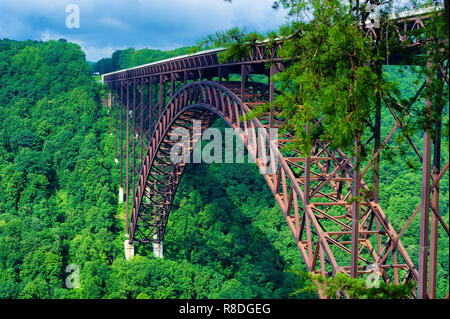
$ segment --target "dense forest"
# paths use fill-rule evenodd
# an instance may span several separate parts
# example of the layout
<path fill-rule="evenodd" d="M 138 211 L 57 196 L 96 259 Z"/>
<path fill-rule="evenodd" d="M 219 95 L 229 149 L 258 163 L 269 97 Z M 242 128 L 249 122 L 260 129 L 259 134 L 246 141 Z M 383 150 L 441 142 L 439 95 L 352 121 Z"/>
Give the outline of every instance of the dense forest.
<path fill-rule="evenodd" d="M 101 74 L 117 71 L 123 69 L 145 64 L 187 54 L 192 50 L 192 47 L 184 47 L 173 50 L 165 51 L 144 48 L 140 50 L 136 50 L 132 48 L 121 50 L 117 50 L 112 54 L 111 58 L 104 58 L 95 63 L 91 63 L 92 70 Z"/>
<path fill-rule="evenodd" d="M 136 257 L 126 262 L 123 250 L 124 232 L 122 214 L 124 206 L 116 203 L 120 169 L 114 162 L 114 137 L 109 134 L 109 113 L 100 103 L 105 89 L 91 77 L 92 71 L 79 46 L 62 40 L 45 42 L 0 40 L 0 298 L 316 298 L 315 294 L 308 292 L 293 293 L 304 286 L 304 280 L 297 272 L 305 269 L 284 218 L 256 166 L 251 164 L 192 164 L 187 167 L 174 202 L 164 243 L 164 259 L 154 258 L 151 246 L 138 246 Z M 420 200 L 421 171 L 413 152 L 391 149 L 383 155 L 386 160 L 381 163 L 380 203 L 395 228 L 401 228 Z M 185 53 L 187 48 L 169 52 L 127 49 L 115 52 L 111 59 L 105 59 L 94 65 L 94 70 L 103 73 Z M 448 290 L 449 262 L 448 240 L 441 234 L 438 257 L 438 297 L 442 298 Z M 396 81 L 405 96 L 414 95 L 414 68 L 390 66 L 384 69 L 385 76 Z M 419 247 L 419 219 L 417 215 L 402 239 L 413 260 L 417 263 Z M 440 211 L 448 225 L 449 206 L 448 172 L 441 183 Z M 72 273 L 65 271 L 70 264 L 79 270 L 80 288 L 66 288 L 66 279 Z M 394 121 L 386 109 L 382 108 L 382 136 L 386 136 Z M 225 123 L 217 120 L 215 127 L 223 128 Z M 421 135 L 413 138 L 421 146 Z M 443 149 L 448 160 L 448 146 Z"/>
<path fill-rule="evenodd" d="M 120 218 L 121 207 L 117 204 L 118 168 L 114 161 L 114 138 L 108 132 L 109 116 L 100 103 L 102 87 L 91 78 L 91 71 L 79 46 L 63 41 L 36 42 L 3 40 L 0 44 L 0 140 L 1 189 L 0 194 L 0 298 L 280 298 L 315 297 L 309 293 L 290 295 L 300 287 L 298 276 L 289 269 L 302 269 L 299 255 L 275 203 L 256 167 L 247 165 L 193 165 L 188 168 L 176 199 L 165 243 L 165 259 L 153 258 L 151 247 L 139 247 L 140 255 L 126 262 L 123 251 L 124 232 Z M 65 280 L 72 272 L 66 272 L 67 265 L 76 265 L 80 273 L 80 288 L 68 289 Z"/>

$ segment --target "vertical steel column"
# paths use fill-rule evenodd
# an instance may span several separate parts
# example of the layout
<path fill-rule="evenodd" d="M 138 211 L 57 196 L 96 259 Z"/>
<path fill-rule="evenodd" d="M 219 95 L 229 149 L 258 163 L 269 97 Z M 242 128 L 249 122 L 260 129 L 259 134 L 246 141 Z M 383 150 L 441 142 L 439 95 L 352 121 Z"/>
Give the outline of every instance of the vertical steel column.
<path fill-rule="evenodd" d="M 175 81 L 174 77 L 175 77 L 173 72 L 171 73 L 170 74 L 170 82 L 171 80 L 170 87 L 170 97 L 172 97 L 175 92 L 174 91 L 174 85 Z M 170 101 L 170 98 L 169 99 Z"/>
<path fill-rule="evenodd" d="M 136 166 L 136 137 L 137 133 L 136 128 L 137 123 L 136 122 L 136 117 L 137 111 L 136 113 L 137 108 L 136 97 L 136 79 L 134 79 L 133 84 L 133 109 L 132 113 L 133 125 L 133 135 L 132 139 L 133 143 L 133 167 L 132 184 L 133 189 L 132 194 L 133 194 L 132 199 L 133 205 L 134 207 L 135 190 L 135 186 Z"/>
<path fill-rule="evenodd" d="M 352 220 L 351 259 L 350 274 L 352 278 L 356 278 L 358 274 L 358 256 L 359 252 L 358 248 L 359 240 L 359 218 L 360 206 L 359 202 L 360 182 L 360 159 L 359 159 L 361 152 L 361 141 L 360 134 L 358 133 L 355 140 L 355 149 L 356 153 L 354 156 L 353 181 L 352 196 L 353 201 L 352 204 Z"/>
<path fill-rule="evenodd" d="M 433 299 L 436 298 L 437 270 L 437 257 L 438 235 L 438 229 L 439 227 L 438 220 L 434 214 L 431 214 L 430 226 L 430 262 L 428 291 L 429 297 Z M 435 106 L 436 113 L 435 126 L 434 154 L 433 155 L 433 168 L 432 172 L 433 180 L 437 179 L 440 172 L 441 146 L 441 117 L 442 109 L 438 102 Z M 436 187 L 431 190 L 431 205 L 437 214 L 439 211 L 439 182 L 437 182 Z M 442 76 L 438 76 L 442 81 Z"/>
<path fill-rule="evenodd" d="M 120 169 L 120 177 L 119 198 L 119 203 L 123 203 L 123 81 L 120 81 L 120 95 L 119 100 L 117 104 L 117 110 L 118 110 L 120 114 Z M 128 233 L 128 225 L 127 223 L 126 232 L 126 236 Z M 116 145 L 117 143 L 117 132 L 116 134 Z M 116 84 L 116 91 L 117 89 L 117 82 Z M 119 162 L 118 160 L 116 160 L 116 163 Z M 116 118 L 116 124 L 117 122 L 117 116 Z M 116 158 L 117 159 L 117 155 Z"/>
<path fill-rule="evenodd" d="M 381 91 L 379 90 L 376 97 L 375 127 L 374 128 L 374 155 L 380 147 L 381 141 L 380 137 L 381 127 Z M 378 204 L 379 198 L 379 192 L 380 162 L 380 154 L 374 159 L 373 170 L 374 201 Z M 382 66 L 380 61 L 375 61 L 375 71 L 380 79 L 382 78 Z M 377 33 L 376 43 L 377 51 L 379 51 L 379 46 L 381 33 L 379 28 L 376 28 L 376 35 Z M 378 220 L 375 221 L 378 222 Z"/>
<path fill-rule="evenodd" d="M 143 124 L 144 110 L 144 78 L 141 78 L 141 87 L 140 106 L 140 135 L 141 133 L 140 140 L 140 167 L 142 164 L 143 157 L 144 137 L 144 128 Z"/>
<path fill-rule="evenodd" d="M 429 220 L 430 198 L 430 180 L 431 172 L 430 174 L 431 164 L 431 139 L 429 130 L 426 130 L 424 134 L 422 178 L 422 192 L 420 226 L 419 260 L 419 267 L 418 290 L 417 297 L 420 299 L 427 299 L 427 277 L 429 234 Z M 425 103 L 426 110 L 431 110 L 431 102 L 428 96 Z M 431 84 L 432 80 L 428 75 L 426 79 L 427 84 Z M 427 61 L 427 69 L 431 68 L 431 62 Z"/>
<path fill-rule="evenodd" d="M 306 212 L 309 206 L 310 200 L 310 163 L 311 165 L 310 157 L 311 153 L 308 153 L 305 159 L 304 166 L 305 164 L 304 177 L 304 199 L 303 208 L 304 210 L 303 219 L 306 219 L 307 239 L 309 255 L 310 259 L 309 262 L 312 268 L 313 262 L 315 265 L 315 260 L 313 254 L 312 246 L 311 229 L 310 221 L 307 213 Z M 310 133 L 310 126 L 306 124 L 306 134 L 309 135 Z M 320 239 L 318 234 L 317 245 L 316 249 L 318 249 L 320 245 Z M 294 192 L 294 190 L 291 191 Z"/>
<path fill-rule="evenodd" d="M 121 87 L 120 92 L 120 126 L 121 130 L 120 135 L 120 186 L 122 189 L 123 185 L 123 81 L 121 81 L 120 84 Z"/>
<path fill-rule="evenodd" d="M 148 143 L 149 145 L 151 141 L 150 140 L 152 136 L 153 130 L 153 122 L 152 124 L 153 118 L 153 79 L 151 75 L 149 78 L 149 107 L 148 105 L 149 113 L 149 120 L 148 118 L 149 124 L 148 122 L 149 128 L 148 127 L 149 135 L 149 139 Z"/>
<path fill-rule="evenodd" d="M 163 80 L 162 87 L 163 97 L 163 101 L 161 109 L 161 112 L 160 117 L 166 106 L 167 96 L 167 90 L 168 90 L 167 86 L 168 86 L 167 82 L 164 77 Z"/>
<path fill-rule="evenodd" d="M 305 197 L 304 209 L 306 210 L 307 205 L 309 205 L 310 197 L 310 153 L 308 153 L 306 159 L 305 157 L 305 162 L 304 181 L 304 199 Z M 310 127 L 308 123 L 306 126 L 306 134 L 309 135 L 310 133 Z"/>
<path fill-rule="evenodd" d="M 160 75 L 159 80 L 159 113 L 158 117 L 160 118 L 162 113 L 163 95 L 163 80 L 162 75 Z"/>
<path fill-rule="evenodd" d="M 269 102 L 272 103 L 274 99 L 274 85 L 273 78 L 276 73 L 276 67 L 273 63 L 270 67 L 269 82 Z M 272 127 L 273 125 L 273 108 L 271 105 L 269 116 L 269 127 Z"/>
<path fill-rule="evenodd" d="M 373 186 L 374 190 L 373 199 L 375 203 L 379 203 L 379 191 L 380 169 L 380 159 L 381 153 L 377 154 L 377 152 L 381 144 L 381 101 L 381 90 L 378 91 L 376 98 L 375 127 L 374 128 L 374 149 L 373 151 L 375 155 L 373 166 Z M 381 237 L 379 232 L 380 228 L 380 223 L 378 219 L 379 218 L 375 218 L 375 227 L 377 231 L 376 237 L 377 243 L 377 255 L 380 256 L 382 248 Z M 376 50 L 379 54 L 382 34 L 380 28 L 376 28 Z M 382 65 L 379 59 L 375 63 L 375 71 L 381 80 L 382 77 Z M 398 268 L 394 268 L 395 276 L 398 272 Z M 395 254 L 395 247 L 394 252 Z"/>
<path fill-rule="evenodd" d="M 421 207 L 420 230 L 419 259 L 419 268 L 418 291 L 418 298 L 423 299 L 427 298 L 427 277 L 428 255 L 428 243 L 430 198 L 430 187 L 429 183 L 430 179 L 431 149 L 431 141 L 429 132 L 427 130 L 424 135 L 423 158 L 422 181 L 422 196 Z"/>
<path fill-rule="evenodd" d="M 243 65 L 242 63 L 241 68 L 241 99 L 244 103 L 245 101 L 244 94 L 245 92 L 247 79 L 248 73 L 247 69 L 244 63 Z"/>
<path fill-rule="evenodd" d="M 128 225 L 129 213 L 129 84 L 127 80 L 126 95 L 126 126 L 127 124 L 126 131 L 126 147 L 127 145 L 126 152 L 126 194 L 125 192 L 126 198 L 126 217 L 127 223 Z M 128 230 L 128 226 L 127 224 L 127 228 Z"/>
<path fill-rule="evenodd" d="M 118 144 L 118 102 L 118 89 L 117 82 L 114 82 L 115 93 L 114 98 L 115 119 L 115 161 L 117 164 L 118 160 L 117 154 Z"/>
<path fill-rule="evenodd" d="M 106 90 L 107 108 L 109 107 L 110 117 L 110 135 L 114 134 L 113 133 L 113 122 L 112 105 L 112 98 L 110 98 L 111 93 L 112 89 L 110 91 L 110 84 L 108 83 Z"/>

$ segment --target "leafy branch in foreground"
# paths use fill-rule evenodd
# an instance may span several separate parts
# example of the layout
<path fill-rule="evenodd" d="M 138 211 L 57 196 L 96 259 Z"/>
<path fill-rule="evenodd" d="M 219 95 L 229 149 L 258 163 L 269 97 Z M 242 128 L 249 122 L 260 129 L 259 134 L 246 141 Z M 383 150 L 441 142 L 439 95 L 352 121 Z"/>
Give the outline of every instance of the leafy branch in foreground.
<path fill-rule="evenodd" d="M 304 288 L 292 293 L 297 294 L 301 292 L 314 292 L 319 293 L 323 298 L 337 299 L 342 298 L 344 293 L 349 299 L 409 299 L 411 292 L 414 288 L 414 284 L 409 281 L 403 285 L 387 284 L 383 282 L 379 283 L 378 287 L 368 287 L 366 283 L 363 279 L 357 279 L 351 278 L 345 274 L 341 273 L 337 273 L 334 277 L 325 278 L 319 274 L 317 276 L 310 273 L 300 272 L 299 275 L 306 284 Z"/>
<path fill-rule="evenodd" d="M 295 136 L 295 147 L 306 154 L 310 153 L 312 141 L 317 139 L 330 144 L 332 148 L 355 151 L 354 140 L 361 140 L 362 145 L 374 132 L 374 116 L 381 95 L 389 95 L 396 101 L 392 106 L 398 108 L 401 103 L 400 94 L 396 84 L 385 79 L 379 69 L 381 64 L 387 61 L 393 49 L 407 53 L 407 43 L 399 44 L 397 33 L 391 29 L 386 39 L 377 43 L 365 33 L 364 28 L 368 15 L 367 10 L 370 1 L 308 0 L 281 0 L 274 3 L 274 8 L 282 7 L 287 10 L 289 20 L 275 32 L 265 34 L 249 33 L 237 28 L 211 35 L 199 43 L 198 48 L 208 45 L 218 46 L 228 48 L 220 56 L 221 60 L 241 59 L 263 41 L 269 47 L 279 44 L 278 56 L 288 62 L 285 70 L 279 73 L 274 79 L 279 93 L 272 103 L 265 105 L 254 111 L 253 116 L 272 108 L 277 110 L 286 121 L 281 133 L 288 131 Z M 448 34 L 442 32 L 447 25 L 442 21 L 443 15 L 435 14 L 427 24 L 427 28 L 420 30 L 421 34 L 414 34 L 409 39 L 430 38 L 434 40 L 426 42 L 432 55 L 431 59 L 442 63 L 448 53 L 448 49 L 439 50 L 435 48 L 446 38 L 448 48 Z M 425 110 L 422 104 L 404 119 L 416 127 L 429 130 L 440 112 Z M 435 94 L 442 91 L 443 80 L 434 76 L 424 93 L 428 97 L 442 105 L 438 99 L 446 94 L 448 88 L 444 89 L 444 94 Z M 381 7 L 381 18 L 383 23 L 389 24 L 388 16 L 396 10 L 405 9 L 404 4 L 399 2 L 403 6 L 394 8 L 393 0 Z M 436 67 L 427 72 L 435 74 L 439 64 L 435 63 Z M 420 5 L 427 6 L 429 1 L 421 1 Z M 360 155 L 369 154 L 363 148 Z M 320 127 L 314 124 L 321 118 Z M 416 64 L 421 62 L 415 57 Z M 412 4 L 419 5 L 416 0 Z"/>
<path fill-rule="evenodd" d="M 296 19 L 290 20 L 276 32 L 263 36 L 255 34 L 245 35 L 236 29 L 209 37 L 204 41 L 228 47 L 227 56 L 241 55 L 266 37 L 269 43 L 277 38 L 282 39 L 279 57 L 292 60 L 284 71 L 275 78 L 280 92 L 272 103 L 263 108 L 275 107 L 287 121 L 284 130 L 293 133 L 296 138 L 296 147 L 306 154 L 310 152 L 313 139 L 319 138 L 324 141 L 331 141 L 333 147 L 352 148 L 355 137 L 361 136 L 367 125 L 368 117 L 372 110 L 377 92 L 382 88 L 383 84 L 372 67 L 378 57 L 373 53 L 372 42 L 361 31 L 349 6 L 337 0 L 320 1 L 316 0 L 292 1 L 282 3 Z M 315 120 L 325 117 L 320 127 L 314 126 Z M 304 127 L 311 127 L 306 131 Z"/>

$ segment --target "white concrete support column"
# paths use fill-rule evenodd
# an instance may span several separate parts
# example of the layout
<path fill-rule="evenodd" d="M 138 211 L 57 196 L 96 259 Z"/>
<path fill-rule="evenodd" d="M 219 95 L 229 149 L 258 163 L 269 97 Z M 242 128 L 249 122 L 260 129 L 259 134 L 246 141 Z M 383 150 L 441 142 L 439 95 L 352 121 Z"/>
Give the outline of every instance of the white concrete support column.
<path fill-rule="evenodd" d="M 163 243 L 162 241 L 159 243 L 153 243 L 153 247 L 154 257 L 159 258 L 163 258 Z M 157 235 L 154 235 L 153 239 L 157 239 Z"/>
<path fill-rule="evenodd" d="M 123 203 L 123 198 L 124 192 L 123 187 L 120 187 L 119 190 L 119 203 Z"/>
<path fill-rule="evenodd" d="M 133 258 L 134 256 L 134 244 L 129 242 L 128 238 L 127 240 L 124 241 L 124 245 L 125 255 L 126 260 L 129 260 Z"/>

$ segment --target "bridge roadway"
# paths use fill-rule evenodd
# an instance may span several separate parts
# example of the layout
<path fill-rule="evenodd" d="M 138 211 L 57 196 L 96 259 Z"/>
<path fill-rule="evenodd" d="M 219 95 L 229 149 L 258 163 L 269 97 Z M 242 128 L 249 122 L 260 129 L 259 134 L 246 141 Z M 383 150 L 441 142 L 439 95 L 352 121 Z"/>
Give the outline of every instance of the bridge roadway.
<path fill-rule="evenodd" d="M 289 148 L 294 138 L 294 131 L 280 135 L 277 140 L 270 140 L 269 129 L 281 127 L 285 121 L 275 108 L 251 119 L 244 117 L 254 108 L 271 101 L 277 93 L 272 78 L 290 63 L 277 57 L 278 45 L 270 49 L 262 43 L 254 47 L 245 59 L 221 63 L 217 55 L 225 49 L 214 49 L 177 57 L 103 75 L 101 80 L 107 84 L 111 119 L 111 134 L 115 131 L 116 149 L 116 162 L 120 162 L 120 201 L 124 192 L 126 205 L 127 257 L 132 257 L 134 243 L 154 243 L 155 254 L 162 256 L 162 243 L 172 203 L 186 163 L 172 163 L 169 152 L 174 143 L 169 137 L 175 128 L 184 128 L 190 131 L 190 145 L 196 145 L 200 136 L 192 124 L 192 119 L 202 120 L 201 131 L 205 130 L 219 117 L 234 129 L 261 170 L 267 169 L 266 153 L 270 153 L 269 170 L 264 172 L 264 177 L 279 206 L 307 268 L 312 273 L 330 276 L 342 271 L 353 277 L 373 274 L 388 282 L 399 284 L 411 280 L 419 284 L 419 291 L 412 296 L 423 298 L 435 296 L 436 284 L 431 281 L 427 292 L 427 268 L 419 270 L 402 244 L 401 237 L 418 211 L 427 216 L 429 212 L 423 210 L 424 203 L 431 206 L 429 197 L 422 202 L 402 229 L 394 229 L 378 201 L 378 188 L 372 197 L 361 201 L 351 201 L 369 189 L 363 178 L 369 169 L 379 175 L 377 159 L 380 149 L 373 141 L 380 140 L 380 135 L 371 139 L 374 150 L 372 158 L 364 169 L 354 158 L 348 156 L 338 149 L 330 149 L 327 143 L 315 141 L 311 154 L 304 156 L 298 150 Z M 398 18 L 396 31 L 400 41 L 406 40 L 406 31 L 424 26 L 427 16 L 422 14 Z M 434 176 L 433 193 L 438 195 L 437 183 L 448 168 L 448 164 Z M 395 117 L 395 125 L 384 141 L 388 141 L 400 124 Z M 434 215 L 448 233 L 448 227 L 434 210 Z M 257 127 L 263 135 L 247 133 Z M 368 27 L 367 32 L 376 37 L 376 31 Z M 435 267 L 435 260 L 430 260 L 430 268 Z M 427 254 L 421 250 L 421 259 Z M 271 67 L 266 65 L 271 60 Z"/>

